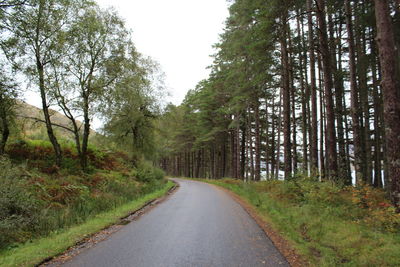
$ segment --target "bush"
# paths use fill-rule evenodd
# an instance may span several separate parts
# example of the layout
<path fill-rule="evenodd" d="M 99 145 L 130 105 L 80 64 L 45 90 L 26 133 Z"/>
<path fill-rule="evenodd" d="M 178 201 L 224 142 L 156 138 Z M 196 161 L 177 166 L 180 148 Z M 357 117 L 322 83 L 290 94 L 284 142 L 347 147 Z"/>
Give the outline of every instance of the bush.
<path fill-rule="evenodd" d="M 0 174 L 0 248 L 3 248 L 11 243 L 24 240 L 30 237 L 30 230 L 34 228 L 38 220 L 40 208 L 39 202 L 25 189 L 24 181 L 20 177 L 20 172 L 17 168 L 13 167 L 8 159 L 4 158 L 0 158 L 0 168 L 2 171 Z"/>
<path fill-rule="evenodd" d="M 137 180 L 141 182 L 148 183 L 161 180 L 163 179 L 165 174 L 162 170 L 151 165 L 151 164 L 147 162 L 143 162 L 137 165 L 139 166 L 136 169 L 136 176 Z"/>

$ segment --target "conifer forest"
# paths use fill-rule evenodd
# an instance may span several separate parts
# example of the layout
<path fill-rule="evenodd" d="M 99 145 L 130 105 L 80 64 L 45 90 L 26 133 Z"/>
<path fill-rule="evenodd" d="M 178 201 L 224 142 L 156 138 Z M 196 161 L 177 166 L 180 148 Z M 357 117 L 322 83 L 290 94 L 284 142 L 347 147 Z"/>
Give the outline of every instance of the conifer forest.
<path fill-rule="evenodd" d="M 332 0 L 276 1 L 236 0 L 230 7 L 230 14 L 220 41 L 215 46 L 217 50 L 209 79 L 201 81 L 196 88 L 190 91 L 181 106 L 169 106 L 161 122 L 165 132 L 161 165 L 169 174 L 211 178 L 232 177 L 245 180 L 278 179 L 289 179 L 298 175 L 311 175 L 321 180 L 330 180 L 342 184 L 368 184 L 380 188 L 384 187 L 390 192 L 393 203 L 399 206 L 400 195 L 400 1 L 383 0 L 369 1 Z"/>

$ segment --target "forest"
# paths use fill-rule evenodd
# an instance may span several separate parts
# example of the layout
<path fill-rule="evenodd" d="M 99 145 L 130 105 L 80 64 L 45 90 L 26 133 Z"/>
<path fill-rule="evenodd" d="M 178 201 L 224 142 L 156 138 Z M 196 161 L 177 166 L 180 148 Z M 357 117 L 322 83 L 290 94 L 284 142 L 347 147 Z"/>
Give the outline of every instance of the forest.
<path fill-rule="evenodd" d="M 243 255 L 259 263 L 270 254 L 252 257 L 254 242 L 240 247 L 240 253 L 236 253 L 230 241 L 233 236 L 245 236 L 232 242 L 255 240 L 249 233 L 261 233 L 260 242 L 268 241 L 288 266 L 399 266 L 400 232 L 400 0 L 227 0 L 229 16 L 214 48 L 209 77 L 190 88 L 181 104 L 165 103 L 169 92 L 160 63 L 136 49 L 133 32 L 114 8 L 104 9 L 93 0 L 0 0 L 0 193 L 0 266 L 37 266 L 91 240 L 111 227 L 139 227 L 123 237 L 128 246 L 107 247 L 107 255 L 120 255 L 131 264 L 136 262 L 129 257 L 135 254 L 139 260 L 181 260 L 188 265 L 188 253 L 214 263 Z M 146 224 L 138 218 L 126 220 L 147 206 L 156 219 Z M 213 250 L 207 245 L 220 243 L 224 245 Z M 136 246 L 147 253 L 131 251 Z M 133 238 L 138 231 L 143 241 Z M 28 104 L 37 99 L 38 107 Z M 93 263 L 101 259 L 92 256 Z"/>
<path fill-rule="evenodd" d="M 277 1 L 238 0 L 232 2 L 229 9 L 230 15 L 216 48 L 210 77 L 202 81 L 186 95 L 184 102 L 179 106 L 169 105 L 160 122 L 164 141 L 160 148 L 160 165 L 168 174 L 216 179 L 230 177 L 248 181 L 295 179 L 304 175 L 322 181 L 331 181 L 339 185 L 370 185 L 377 188 L 384 188 L 398 210 L 400 205 L 400 71 L 400 1 L 386 0 L 380 1 L 323 0 Z"/>

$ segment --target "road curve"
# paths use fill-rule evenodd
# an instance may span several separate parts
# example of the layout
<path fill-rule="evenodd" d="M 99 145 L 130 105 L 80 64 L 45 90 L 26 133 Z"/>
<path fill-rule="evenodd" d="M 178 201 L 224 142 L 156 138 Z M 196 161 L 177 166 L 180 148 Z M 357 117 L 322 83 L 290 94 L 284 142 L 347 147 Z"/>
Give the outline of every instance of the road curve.
<path fill-rule="evenodd" d="M 245 210 L 226 193 L 211 185 L 199 182 L 177 179 L 173 179 L 180 184 L 180 188 L 166 201 L 160 204 L 139 219 L 127 225 L 104 241 L 99 243 L 94 247 L 84 251 L 62 266 L 107 267 L 118 266 L 153 267 L 196 266 L 290 266 L 261 229 Z"/>

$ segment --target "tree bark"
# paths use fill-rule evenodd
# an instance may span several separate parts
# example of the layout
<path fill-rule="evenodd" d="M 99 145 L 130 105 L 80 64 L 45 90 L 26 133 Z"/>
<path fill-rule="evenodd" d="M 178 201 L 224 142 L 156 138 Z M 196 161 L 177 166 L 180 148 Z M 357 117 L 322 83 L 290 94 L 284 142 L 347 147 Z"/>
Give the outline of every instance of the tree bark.
<path fill-rule="evenodd" d="M 316 175 L 318 171 L 318 134 L 317 99 L 316 73 L 315 68 L 315 64 L 316 60 L 315 57 L 314 31 L 312 9 L 312 0 L 307 0 L 308 20 L 308 32 L 309 46 L 310 72 L 310 80 L 311 102 L 311 133 L 312 131 L 310 143 L 311 143 L 310 149 L 311 153 L 311 174 Z"/>
<path fill-rule="evenodd" d="M 372 68 L 373 94 L 374 119 L 374 184 L 372 184 L 376 187 L 383 188 L 382 177 L 382 140 L 384 140 L 382 134 L 382 126 L 383 128 L 381 117 L 381 96 L 377 73 L 378 65 L 377 51 L 375 41 L 373 38 L 370 38 L 370 42 L 372 59 Z M 374 36 L 374 32 L 370 35 Z"/>
<path fill-rule="evenodd" d="M 240 178 L 242 179 L 244 178 L 246 162 L 245 152 L 246 146 L 246 125 L 242 125 L 240 128 L 242 135 L 240 147 L 241 147 L 240 161 L 240 170 L 239 175 L 240 173 Z"/>
<path fill-rule="evenodd" d="M 343 104 L 342 97 L 344 88 L 344 84 L 343 77 L 341 71 L 338 66 L 338 63 L 341 64 L 340 60 L 339 63 L 336 57 L 337 54 L 341 60 L 341 55 L 342 53 L 340 43 L 337 47 L 335 40 L 336 40 L 335 34 L 334 25 L 332 14 L 328 15 L 329 34 L 329 38 L 330 48 L 332 55 L 332 64 L 334 81 L 335 93 L 335 99 L 336 107 L 335 111 L 337 124 L 337 141 L 339 150 L 338 167 L 338 178 L 342 180 L 343 182 L 348 184 L 347 174 L 346 169 L 346 157 L 344 136 L 343 121 Z M 340 28 L 339 32 L 341 32 L 342 22 L 340 21 L 337 26 Z"/>
<path fill-rule="evenodd" d="M 279 101 L 279 108 L 278 123 L 277 127 L 278 129 L 277 148 L 277 154 L 275 158 L 276 158 L 275 178 L 276 180 L 279 178 L 280 164 L 281 145 L 281 141 L 282 123 L 282 104 L 283 92 L 283 88 L 281 88 L 280 96 Z"/>
<path fill-rule="evenodd" d="M 51 143 L 53 147 L 55 155 L 55 162 L 58 167 L 60 167 L 62 163 L 62 154 L 61 147 L 58 142 L 53 130 L 50 117 L 45 85 L 44 68 L 45 64 L 43 61 L 40 40 L 39 40 L 41 33 L 41 22 L 43 18 L 44 6 L 44 2 L 39 1 L 39 6 L 37 23 L 36 28 L 36 35 L 34 41 L 34 45 L 36 61 L 36 68 L 38 75 L 38 80 L 44 118 L 48 136 Z"/>
<path fill-rule="evenodd" d="M 362 154 L 362 160 L 363 182 L 367 184 L 372 184 L 371 148 L 370 135 L 370 116 L 368 94 L 369 96 L 368 87 L 368 82 L 367 77 L 369 60 L 366 54 L 365 32 L 366 28 L 361 18 L 365 12 L 364 2 L 361 2 L 358 8 L 358 13 L 355 19 L 356 28 L 354 32 L 355 34 L 355 38 L 357 61 L 357 69 L 358 85 L 359 99 L 361 103 L 360 108 L 360 130 Z"/>
<path fill-rule="evenodd" d="M 261 169 L 260 171 L 261 163 L 261 152 L 260 145 L 261 147 L 260 134 L 260 119 L 259 108 L 260 103 L 257 99 L 254 109 L 255 113 L 254 112 L 255 120 L 255 175 L 254 179 L 257 181 L 261 181 Z"/>
<path fill-rule="evenodd" d="M 350 4 L 350 0 L 345 0 L 346 18 L 346 23 L 348 35 L 349 53 L 350 84 L 351 98 L 351 109 L 352 121 L 353 135 L 354 157 L 354 164 L 356 175 L 356 183 L 363 181 L 362 158 L 361 135 L 360 129 L 359 114 L 359 104 L 357 82 L 356 73 L 355 50 L 352 17 L 352 13 Z"/>
<path fill-rule="evenodd" d="M 240 149 L 240 119 L 238 115 L 237 117 L 237 125 L 235 135 L 235 140 L 236 154 L 235 158 L 236 160 L 236 178 L 240 179 L 241 178 L 241 168 Z"/>
<path fill-rule="evenodd" d="M 377 39 L 382 71 L 382 78 L 383 102 L 386 137 L 386 146 L 388 166 L 388 174 L 391 185 L 390 191 L 393 204 L 396 206 L 398 212 L 400 212 L 400 125 L 400 84 L 399 79 L 396 74 L 396 54 L 394 32 L 389 9 L 389 5 L 387 0 L 375 0 L 375 13 L 377 28 Z"/>
<path fill-rule="evenodd" d="M 286 10 L 284 15 L 283 15 L 281 20 L 282 24 L 281 50 L 282 70 L 283 99 L 283 117 L 284 149 L 284 163 L 285 179 L 289 178 L 292 174 L 292 165 L 291 142 L 291 134 L 290 115 L 291 111 L 290 106 L 290 89 L 289 60 L 287 48 L 287 27 L 288 29 L 287 20 L 287 12 Z"/>
<path fill-rule="evenodd" d="M 271 162 L 271 172 L 270 176 L 272 180 L 273 179 L 275 175 L 276 159 L 276 141 L 275 137 L 277 122 L 277 116 L 275 113 L 275 98 L 274 96 L 272 100 L 273 102 L 271 118 L 271 124 L 272 122 L 271 131 L 271 138 L 270 136 L 271 143 L 270 147 L 271 155 L 270 154 Z M 279 107 L 281 106 L 279 102 Z"/>
<path fill-rule="evenodd" d="M 326 142 L 328 147 L 327 156 L 327 162 L 329 174 L 329 178 L 335 180 L 337 179 L 338 172 L 337 157 L 336 144 L 335 117 L 334 113 L 333 92 L 332 68 L 331 61 L 331 55 L 328 42 L 326 21 L 325 14 L 325 0 L 316 0 L 317 4 L 316 12 L 319 24 L 319 32 L 320 48 L 322 60 L 322 65 L 324 73 L 324 80 L 326 107 L 327 138 Z"/>
<path fill-rule="evenodd" d="M 304 73 L 303 53 L 302 51 L 304 47 L 303 45 L 304 39 L 303 32 L 300 30 L 304 28 L 300 24 L 300 15 L 298 10 L 297 15 L 297 33 L 298 37 L 301 41 L 300 40 L 301 48 L 299 54 L 299 58 L 300 80 L 301 95 L 302 121 L 302 142 L 303 158 L 303 162 L 302 167 L 305 172 L 308 173 L 308 134 L 307 127 L 308 117 L 307 108 L 308 98 L 307 93 L 305 88 Z"/>
<path fill-rule="evenodd" d="M 325 108 L 324 101 L 323 85 L 322 78 L 323 80 L 322 69 L 321 57 L 322 56 L 318 55 L 318 71 L 319 89 L 320 87 L 319 94 L 320 122 L 319 126 L 320 130 L 320 135 L 319 142 L 320 147 L 319 151 L 320 167 L 320 176 L 321 180 L 326 178 L 325 157 L 324 140 L 326 143 L 326 139 L 324 134 L 325 132 L 325 121 L 324 106 Z"/>

